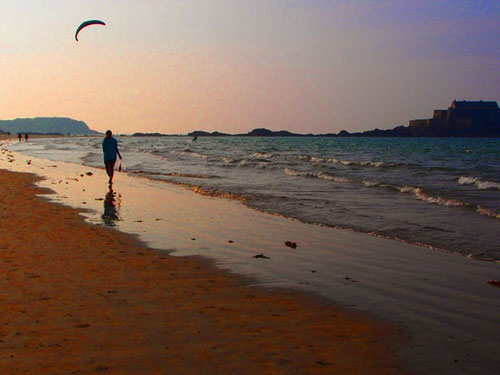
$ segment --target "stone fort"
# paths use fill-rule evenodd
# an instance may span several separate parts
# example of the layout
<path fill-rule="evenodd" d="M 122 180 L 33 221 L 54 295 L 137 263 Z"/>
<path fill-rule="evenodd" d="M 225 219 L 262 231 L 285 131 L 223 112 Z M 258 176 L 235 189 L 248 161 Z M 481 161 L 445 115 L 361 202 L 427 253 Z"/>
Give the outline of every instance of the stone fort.
<path fill-rule="evenodd" d="M 476 133 L 479 128 L 483 129 L 488 133 L 491 131 L 497 131 L 500 126 L 500 109 L 496 101 L 460 101 L 454 100 L 451 105 L 447 110 L 434 110 L 433 118 L 429 119 L 424 119 L 410 120 L 409 125 L 410 129 L 413 134 L 418 134 L 437 131 L 444 134 L 460 132 L 459 133 L 465 135 L 469 133 Z"/>

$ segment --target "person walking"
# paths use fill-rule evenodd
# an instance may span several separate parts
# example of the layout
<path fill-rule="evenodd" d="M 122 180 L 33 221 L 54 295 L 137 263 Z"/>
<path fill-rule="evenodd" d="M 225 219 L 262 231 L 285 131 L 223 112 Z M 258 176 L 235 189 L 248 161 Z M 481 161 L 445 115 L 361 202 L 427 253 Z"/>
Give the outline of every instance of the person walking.
<path fill-rule="evenodd" d="M 105 137 L 102 142 L 102 147 L 104 155 L 104 162 L 107 174 L 109 177 L 109 183 L 111 186 L 112 182 L 114 173 L 114 164 L 115 166 L 117 155 L 120 159 L 123 159 L 118 149 L 118 143 L 116 139 L 112 135 L 111 130 L 107 130 Z"/>

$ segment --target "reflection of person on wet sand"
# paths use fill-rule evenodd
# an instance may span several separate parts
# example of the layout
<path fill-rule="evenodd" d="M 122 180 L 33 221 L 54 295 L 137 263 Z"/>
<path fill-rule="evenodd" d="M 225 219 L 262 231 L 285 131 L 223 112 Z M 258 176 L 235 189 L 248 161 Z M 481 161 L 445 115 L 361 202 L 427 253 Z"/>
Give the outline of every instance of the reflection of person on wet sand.
<path fill-rule="evenodd" d="M 113 184 L 112 183 L 114 172 L 114 166 L 116 162 L 117 154 L 120 159 L 123 159 L 118 149 L 118 143 L 116 139 L 112 137 L 112 133 L 110 130 L 106 130 L 106 135 L 102 143 L 102 145 L 104 156 L 104 162 L 106 169 L 106 171 L 109 177 L 109 184 Z"/>
<path fill-rule="evenodd" d="M 116 205 L 116 193 L 110 188 L 104 199 L 104 212 L 101 217 L 105 225 L 111 226 L 115 226 L 115 221 L 119 221 L 118 211 Z"/>

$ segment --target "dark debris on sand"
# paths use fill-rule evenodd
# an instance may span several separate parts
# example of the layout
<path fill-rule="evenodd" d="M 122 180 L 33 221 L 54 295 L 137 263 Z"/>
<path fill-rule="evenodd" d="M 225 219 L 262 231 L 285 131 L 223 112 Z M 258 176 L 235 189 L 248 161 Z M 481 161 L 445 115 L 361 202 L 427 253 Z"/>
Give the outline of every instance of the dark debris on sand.
<path fill-rule="evenodd" d="M 266 256 L 263 254 L 260 254 L 253 256 L 253 258 L 264 259 L 271 259 L 271 258 Z"/>

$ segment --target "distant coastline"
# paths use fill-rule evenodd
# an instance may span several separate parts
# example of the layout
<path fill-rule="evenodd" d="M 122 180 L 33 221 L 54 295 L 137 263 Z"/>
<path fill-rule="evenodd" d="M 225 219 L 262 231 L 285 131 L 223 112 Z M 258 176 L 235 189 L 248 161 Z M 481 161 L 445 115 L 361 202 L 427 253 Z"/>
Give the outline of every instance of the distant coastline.
<path fill-rule="evenodd" d="M 222 133 L 217 131 L 209 132 L 198 130 L 186 134 L 192 137 L 220 137 L 224 136 L 253 137 L 500 137 L 500 110 L 496 101 L 458 101 L 454 100 L 448 110 L 435 110 L 433 118 L 422 120 L 411 120 L 408 126 L 401 125 L 394 128 L 385 130 L 377 129 L 351 133 L 343 129 L 339 133 L 313 134 L 307 134 L 293 133 L 285 130 L 275 131 L 263 128 L 258 128 L 244 134 L 234 134 Z M 167 134 L 155 133 L 135 133 L 131 136 L 168 136 Z"/>
<path fill-rule="evenodd" d="M 447 110 L 434 110 L 433 118 L 411 120 L 408 126 L 401 125 L 390 129 L 376 129 L 353 133 L 343 130 L 337 133 L 314 134 L 310 133 L 305 134 L 295 133 L 285 130 L 275 131 L 263 128 L 257 128 L 247 133 L 235 134 L 224 133 L 217 131 L 210 132 L 199 130 L 188 133 L 189 137 L 227 137 L 231 136 L 242 137 L 496 137 L 500 137 L 500 109 L 496 101 L 458 101 L 454 100 Z M 22 133 L 46 135 L 103 135 L 100 132 L 90 129 L 85 122 L 68 118 L 56 117 L 40 117 L 9 120 L 0 120 L 0 134 L 15 134 Z M 138 132 L 129 136 L 142 137 L 186 136 L 182 134 L 146 133 Z"/>

